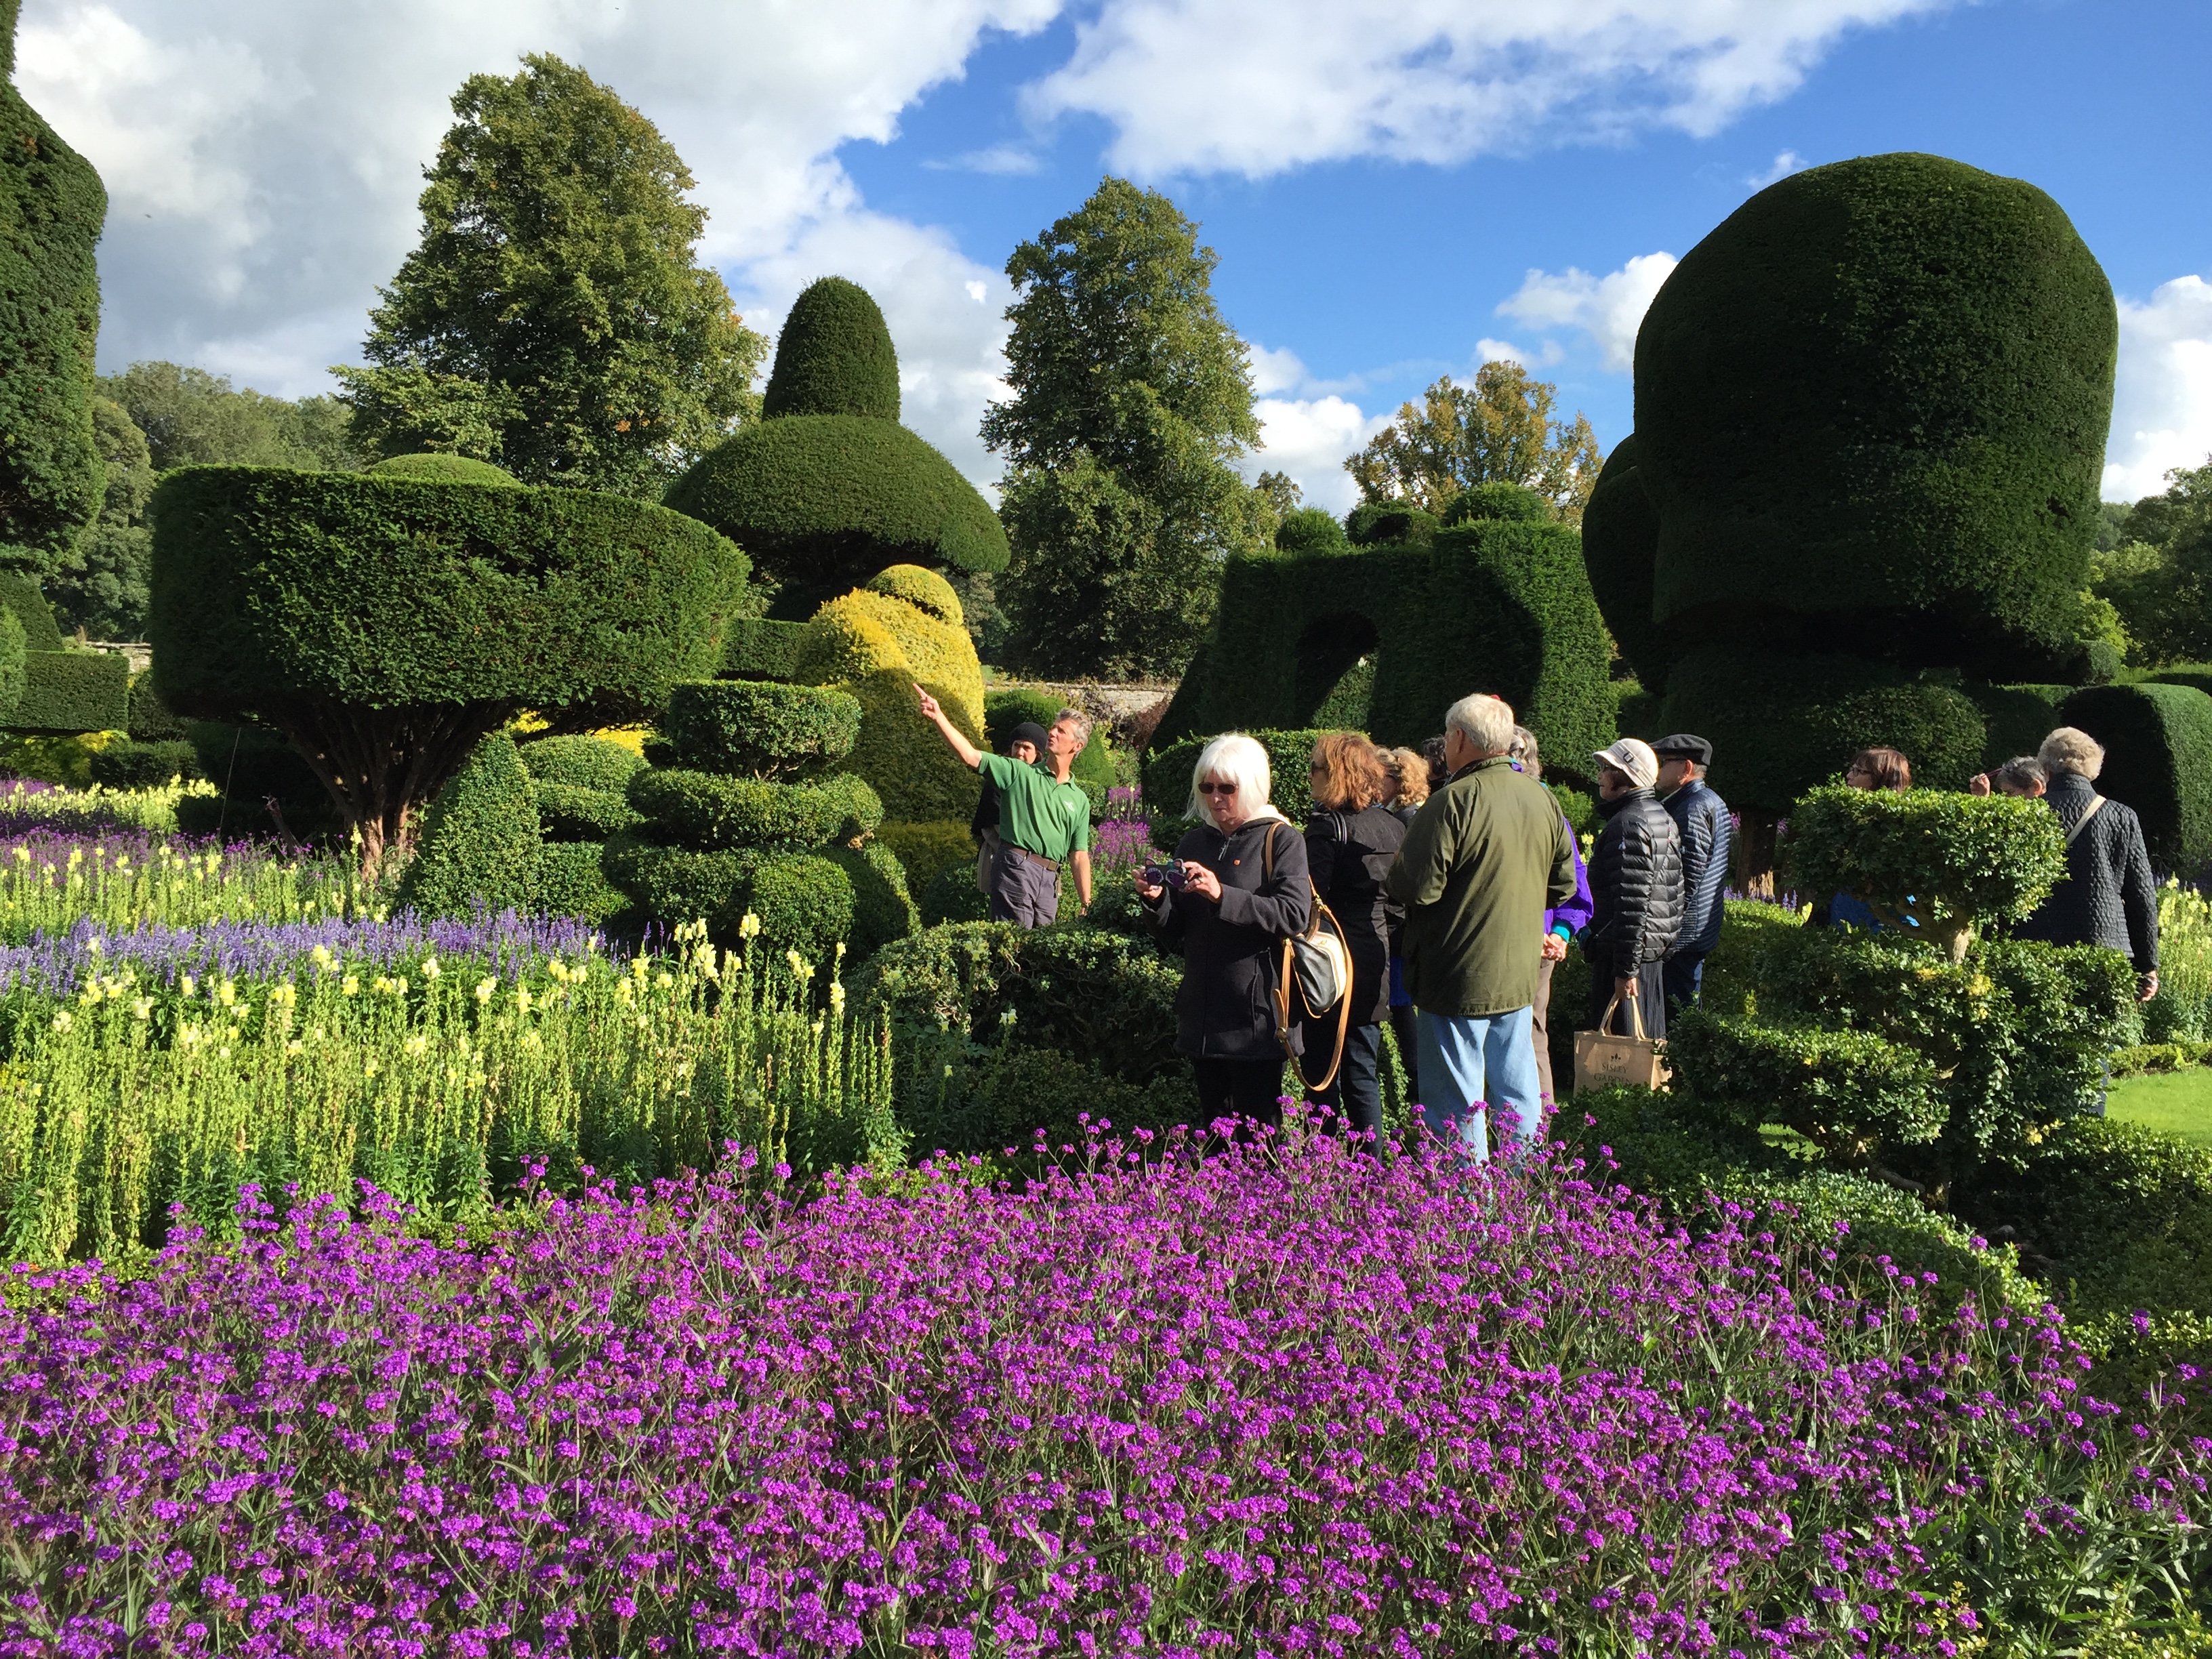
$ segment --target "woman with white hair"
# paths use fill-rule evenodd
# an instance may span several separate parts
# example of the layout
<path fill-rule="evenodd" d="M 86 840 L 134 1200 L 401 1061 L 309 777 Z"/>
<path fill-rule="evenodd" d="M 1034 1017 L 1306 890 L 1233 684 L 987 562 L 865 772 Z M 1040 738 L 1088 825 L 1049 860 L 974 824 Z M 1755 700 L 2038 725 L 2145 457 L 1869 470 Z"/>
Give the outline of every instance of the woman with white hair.
<path fill-rule="evenodd" d="M 1267 753 L 1253 738 L 1232 732 L 1209 741 L 1194 766 L 1189 813 L 1201 822 L 1181 839 L 1173 862 L 1141 872 L 1135 885 L 1146 921 L 1164 939 L 1182 944 L 1186 968 L 1177 995 L 1177 1048 L 1192 1060 L 1205 1121 L 1234 1115 L 1271 1125 L 1279 1121 L 1285 1046 L 1277 1032 L 1273 997 L 1280 940 L 1305 928 L 1312 910 L 1305 841 L 1270 803 L 1271 770 Z M 1291 1054 L 1303 1050 L 1295 1024 L 1288 1035 Z"/>
<path fill-rule="evenodd" d="M 2067 872 L 2041 904 L 2015 931 L 2014 937 L 2059 945 L 2094 944 L 2117 950 L 2130 957 L 2138 976 L 2138 995 L 2146 1001 L 2157 993 L 2159 953 L 2157 890 L 2139 819 L 2130 808 L 2100 794 L 2094 785 L 2101 770 L 2106 751 L 2087 732 L 2063 726 L 2047 735 L 2036 756 L 2046 777 L 2044 796 L 2065 831 Z"/>

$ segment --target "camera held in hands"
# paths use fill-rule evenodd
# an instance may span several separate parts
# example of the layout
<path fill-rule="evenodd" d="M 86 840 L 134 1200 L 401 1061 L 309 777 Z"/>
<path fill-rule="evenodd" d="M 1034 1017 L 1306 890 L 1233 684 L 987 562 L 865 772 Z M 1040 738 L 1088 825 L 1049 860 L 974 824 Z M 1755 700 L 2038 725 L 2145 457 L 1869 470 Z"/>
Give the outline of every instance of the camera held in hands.
<path fill-rule="evenodd" d="M 1181 863 L 1174 863 L 1166 866 L 1152 865 L 1146 866 L 1141 874 L 1141 880 L 1146 886 L 1164 886 L 1170 889 L 1179 890 L 1184 887 L 1188 880 L 1188 873 Z"/>

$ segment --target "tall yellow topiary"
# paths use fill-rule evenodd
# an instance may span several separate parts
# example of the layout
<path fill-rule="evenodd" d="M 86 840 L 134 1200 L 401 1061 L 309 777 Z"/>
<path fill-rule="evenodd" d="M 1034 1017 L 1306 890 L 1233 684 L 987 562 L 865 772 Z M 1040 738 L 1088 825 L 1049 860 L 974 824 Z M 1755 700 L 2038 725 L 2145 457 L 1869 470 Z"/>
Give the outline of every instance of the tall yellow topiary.
<path fill-rule="evenodd" d="M 978 781 L 920 713 L 914 687 L 919 683 L 938 699 L 954 724 L 977 745 L 984 745 L 982 673 L 957 594 L 945 578 L 917 566 L 899 565 L 884 569 L 865 586 L 824 604 L 813 617 L 797 678 L 848 691 L 862 704 L 860 738 L 842 768 L 863 776 L 882 799 L 887 819 L 905 822 L 966 820 L 975 808 Z"/>

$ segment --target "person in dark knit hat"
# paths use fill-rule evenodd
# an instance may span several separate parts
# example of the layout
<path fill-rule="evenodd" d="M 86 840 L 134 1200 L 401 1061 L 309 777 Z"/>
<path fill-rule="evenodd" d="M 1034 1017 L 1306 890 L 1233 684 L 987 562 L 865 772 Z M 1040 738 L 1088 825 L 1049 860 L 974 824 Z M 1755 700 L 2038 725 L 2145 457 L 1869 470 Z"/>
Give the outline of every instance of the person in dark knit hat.
<path fill-rule="evenodd" d="M 1710 741 L 1691 733 L 1674 733 L 1660 739 L 1651 746 L 1660 764 L 1656 787 L 1667 813 L 1675 821 L 1680 837 L 1684 885 L 1684 914 L 1680 934 L 1662 967 L 1663 994 L 1670 1009 L 1698 1001 L 1705 960 L 1718 943 L 1723 921 L 1723 895 L 1731 860 L 1734 824 L 1724 800 L 1703 781 L 1714 753 Z"/>
<path fill-rule="evenodd" d="M 981 781 L 977 805 L 971 819 L 971 833 L 979 848 L 976 872 L 976 888 L 988 897 L 992 893 L 992 873 L 1002 843 L 1000 830 L 1000 801 L 996 786 L 986 776 Z M 1012 730 L 1005 752 L 1013 759 L 1033 766 L 1046 747 L 1048 737 L 1043 726 L 1033 721 L 1022 721 Z"/>

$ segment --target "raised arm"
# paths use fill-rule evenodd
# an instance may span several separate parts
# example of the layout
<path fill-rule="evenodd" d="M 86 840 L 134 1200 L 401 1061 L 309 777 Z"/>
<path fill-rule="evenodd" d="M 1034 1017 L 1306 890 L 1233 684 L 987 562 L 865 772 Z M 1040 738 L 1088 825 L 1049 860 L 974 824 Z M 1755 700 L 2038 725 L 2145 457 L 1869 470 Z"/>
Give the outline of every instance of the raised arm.
<path fill-rule="evenodd" d="M 937 699 L 917 684 L 916 687 L 921 714 L 935 724 L 945 739 L 969 768 L 974 769 L 979 766 L 982 753 L 949 720 Z"/>

